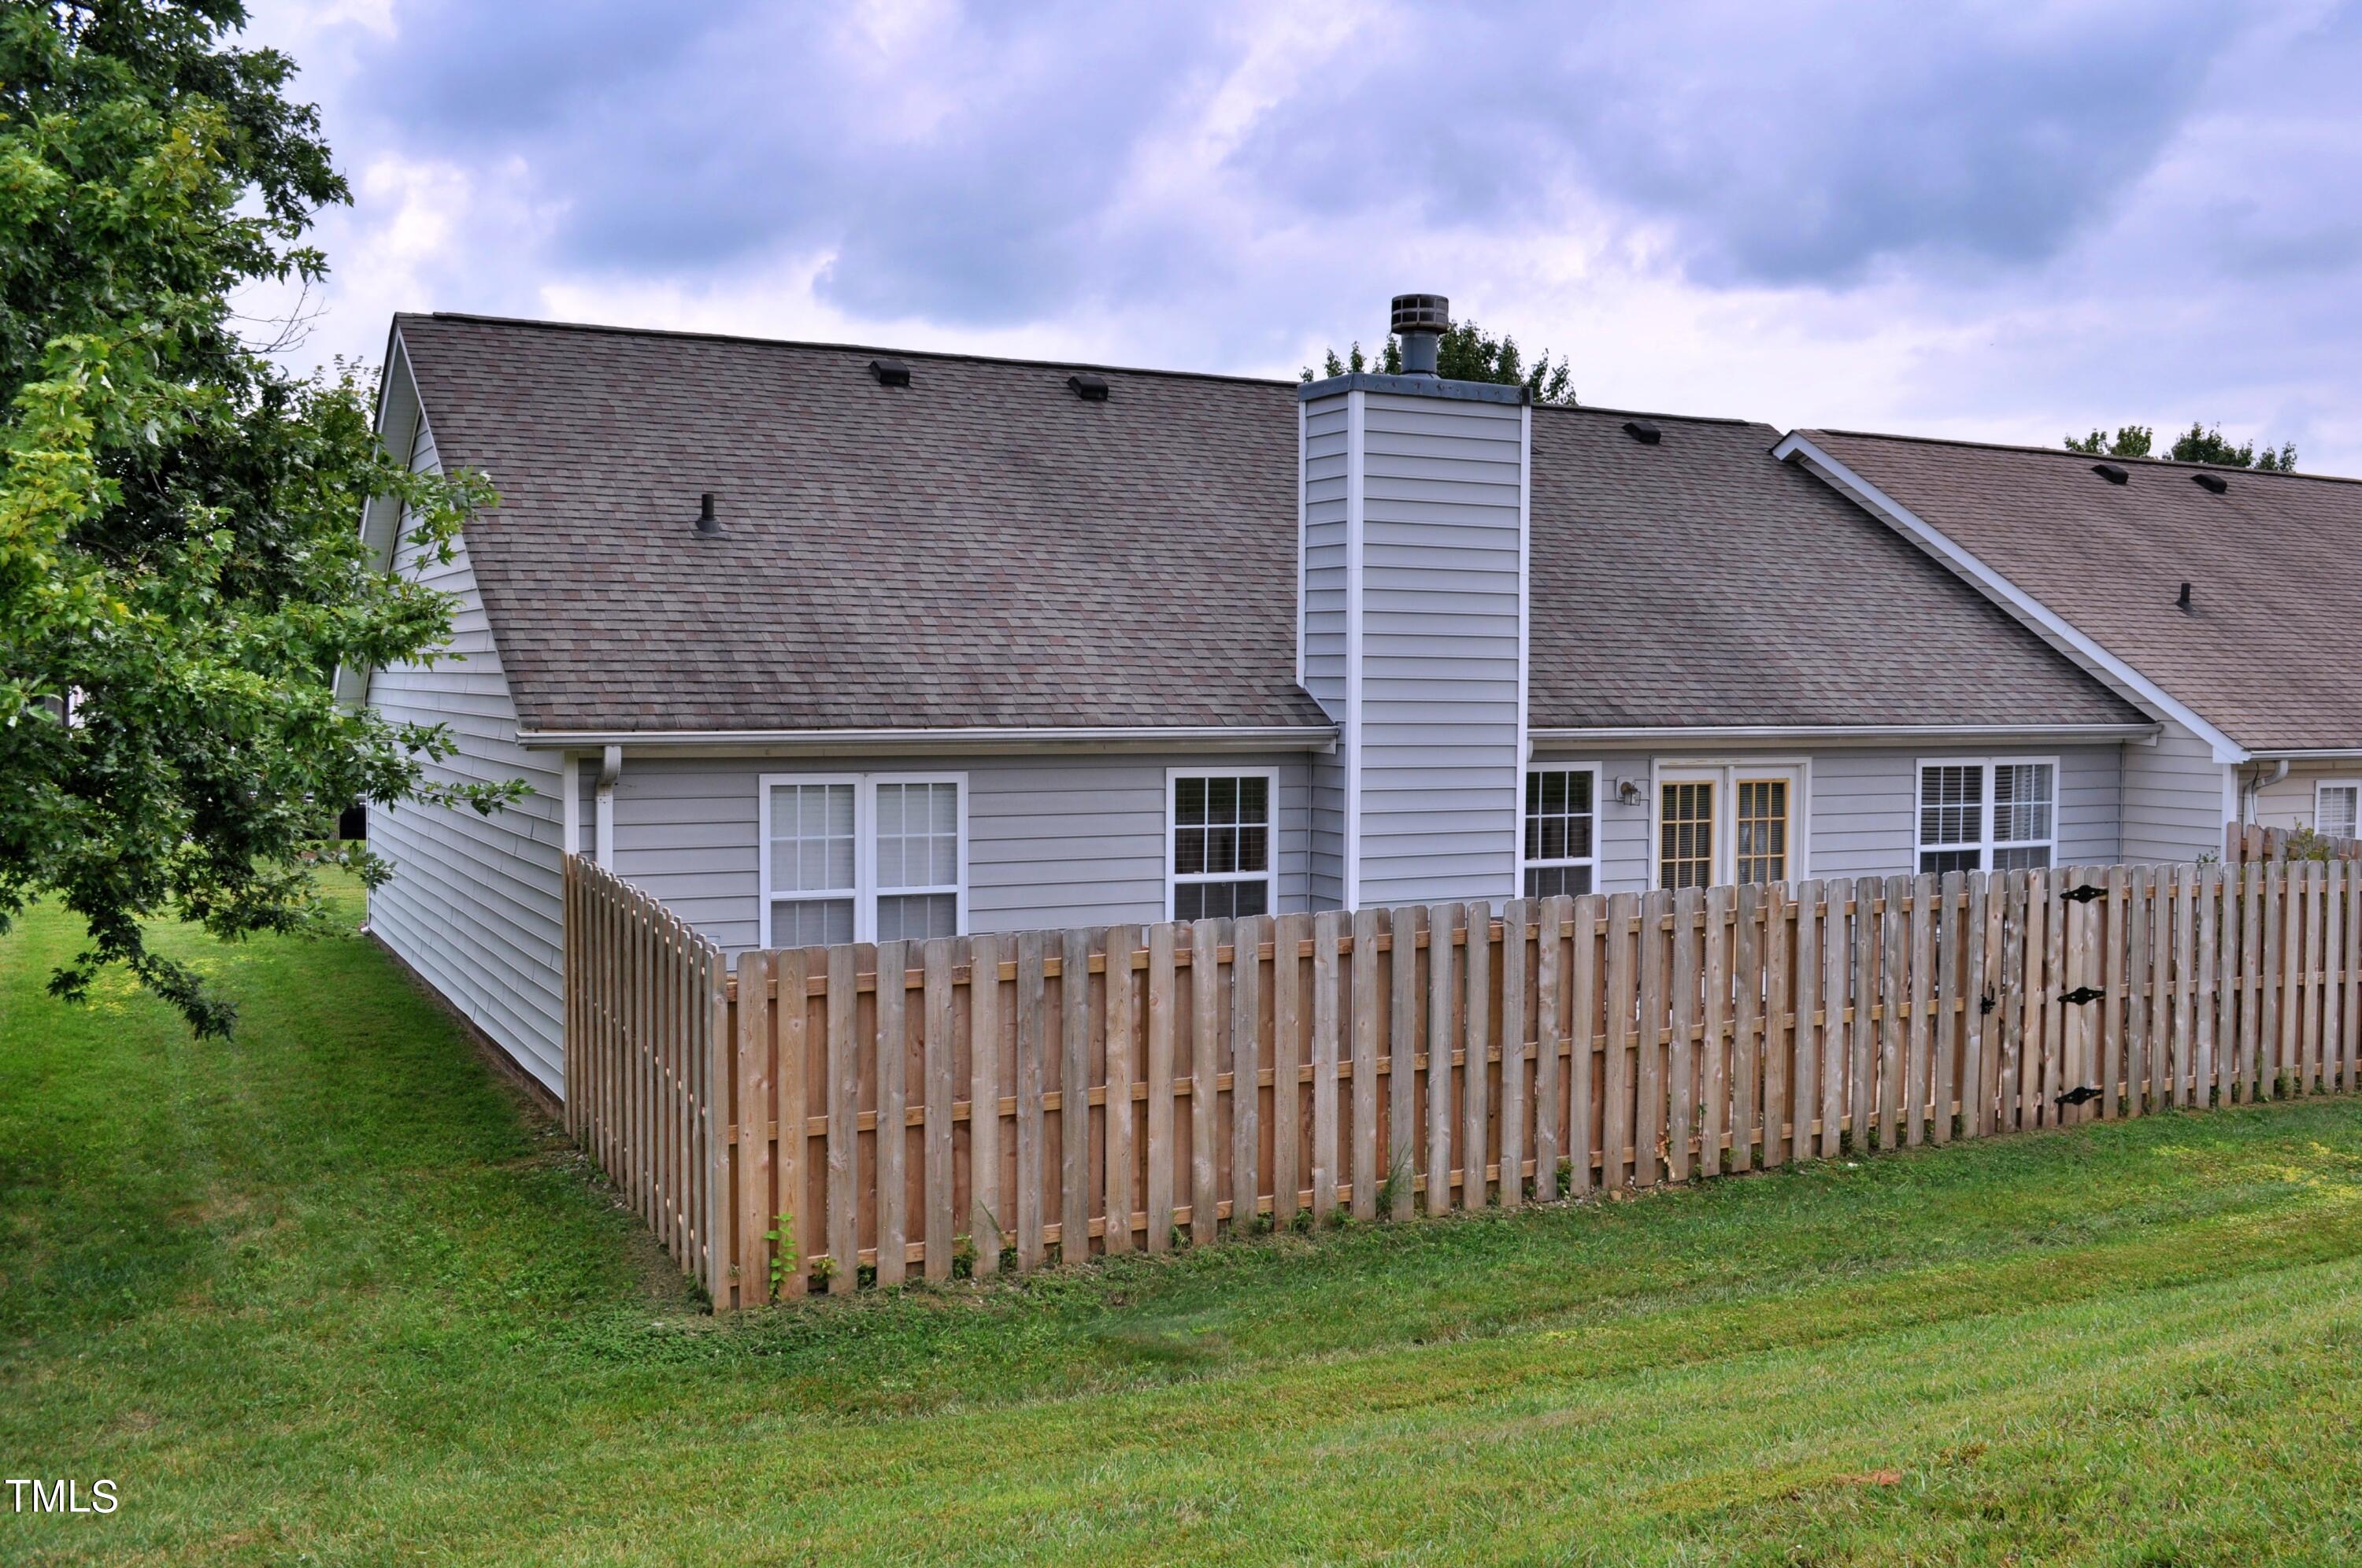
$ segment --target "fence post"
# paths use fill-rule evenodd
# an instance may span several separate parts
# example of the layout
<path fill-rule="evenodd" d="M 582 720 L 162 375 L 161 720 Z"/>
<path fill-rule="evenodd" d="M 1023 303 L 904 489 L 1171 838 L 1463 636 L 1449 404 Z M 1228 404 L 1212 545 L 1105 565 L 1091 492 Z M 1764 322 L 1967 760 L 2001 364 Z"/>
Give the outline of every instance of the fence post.
<path fill-rule="evenodd" d="M 1352 966 L 1352 1212 L 1356 1219 L 1368 1220 L 1375 1217 L 1379 1156 L 1377 1075 L 1380 999 L 1378 943 L 1383 925 L 1383 911 L 1370 907 L 1353 914 Z"/>

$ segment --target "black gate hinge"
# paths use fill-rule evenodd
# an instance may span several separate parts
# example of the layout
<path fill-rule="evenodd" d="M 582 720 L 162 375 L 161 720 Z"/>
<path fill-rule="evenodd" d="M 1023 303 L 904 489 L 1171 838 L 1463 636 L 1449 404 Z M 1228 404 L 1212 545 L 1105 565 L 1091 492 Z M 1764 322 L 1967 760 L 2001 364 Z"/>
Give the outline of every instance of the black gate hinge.
<path fill-rule="evenodd" d="M 2060 898 L 2065 901 L 2086 903 L 2108 896 L 2108 891 L 2104 887 L 2094 884 L 2087 884 L 2062 891 Z"/>
<path fill-rule="evenodd" d="M 2063 994 L 2060 999 L 2065 1003 L 2081 1005 L 2103 999 L 2107 993 L 2103 990 L 2087 985 Z"/>

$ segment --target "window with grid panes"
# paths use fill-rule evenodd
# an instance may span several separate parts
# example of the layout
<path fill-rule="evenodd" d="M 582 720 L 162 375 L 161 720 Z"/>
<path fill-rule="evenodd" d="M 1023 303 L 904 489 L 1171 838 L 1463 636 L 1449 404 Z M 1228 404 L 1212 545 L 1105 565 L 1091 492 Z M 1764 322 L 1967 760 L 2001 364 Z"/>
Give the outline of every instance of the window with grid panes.
<path fill-rule="evenodd" d="M 2044 867 L 2051 864 L 2055 825 L 2055 768 L 2047 763 L 1995 764 L 1992 776 L 1992 857 L 1990 868 L 1999 870 Z"/>
<path fill-rule="evenodd" d="M 1659 887 L 1668 889 L 1707 886 L 1712 882 L 1715 856 L 1715 784 L 1710 781 L 1666 781 L 1661 785 Z"/>
<path fill-rule="evenodd" d="M 1736 835 L 1736 880 L 1741 884 L 1783 881 L 1788 876 L 1789 783 L 1783 778 L 1738 779 L 1733 820 Z"/>
<path fill-rule="evenodd" d="M 2047 867 L 2052 863 L 2056 840 L 2056 766 L 2049 762 L 1944 761 L 1920 765 L 1917 815 L 1917 866 L 1920 872 L 1939 874 L 1955 870 L 2002 870 Z"/>
<path fill-rule="evenodd" d="M 1925 874 L 1982 868 L 1985 767 L 1980 764 L 1924 765 L 1920 771 L 1919 811 L 1919 870 Z"/>
<path fill-rule="evenodd" d="M 784 947 L 845 943 L 855 941 L 857 887 L 855 820 L 856 785 L 849 780 L 773 785 L 770 793 L 770 943 Z"/>
<path fill-rule="evenodd" d="M 1523 847 L 1525 896 L 1532 898 L 1592 892 L 1595 875 L 1595 774 L 1588 768 L 1534 770 L 1527 775 Z"/>
<path fill-rule="evenodd" d="M 1209 775 L 1175 777 L 1171 791 L 1171 857 L 1175 920 L 1231 918 L 1272 912 L 1273 784 L 1269 775 Z"/>
<path fill-rule="evenodd" d="M 921 939 L 958 934 L 959 850 L 959 785 L 947 781 L 881 782 L 875 787 L 877 940 Z"/>

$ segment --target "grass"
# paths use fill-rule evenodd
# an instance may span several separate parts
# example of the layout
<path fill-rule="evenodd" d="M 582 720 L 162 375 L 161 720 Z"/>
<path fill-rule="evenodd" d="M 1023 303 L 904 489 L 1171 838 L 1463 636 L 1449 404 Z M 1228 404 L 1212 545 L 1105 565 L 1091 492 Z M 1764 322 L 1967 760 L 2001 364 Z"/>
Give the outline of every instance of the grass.
<path fill-rule="evenodd" d="M 237 1039 L 198 1043 L 150 1000 L 116 984 L 77 1010 L 40 994 L 73 933 L 39 913 L 0 944 L 0 1463 L 7 1475 L 116 1479 L 122 1507 L 106 1518 L 0 1513 L 0 1560 L 197 1561 L 1177 1560 L 1846 1563 L 2342 1562 L 2362 1555 L 2362 1106 L 2346 1099 L 2186 1116 L 1802 1169 L 1644 1199 L 1263 1241 L 1044 1275 L 1027 1285 L 855 1298 L 724 1324 L 709 1318 L 559 1134 L 516 1102 L 371 945 L 349 934 L 222 949 L 175 934 L 242 1002 Z"/>

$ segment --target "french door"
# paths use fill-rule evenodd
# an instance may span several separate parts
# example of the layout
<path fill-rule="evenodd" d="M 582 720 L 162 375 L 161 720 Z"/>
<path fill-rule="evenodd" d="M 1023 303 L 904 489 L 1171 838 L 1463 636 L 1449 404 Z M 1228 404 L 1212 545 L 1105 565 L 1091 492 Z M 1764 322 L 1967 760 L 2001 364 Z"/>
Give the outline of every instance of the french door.
<path fill-rule="evenodd" d="M 1805 793 L 1804 769 L 1800 765 L 1741 764 L 1661 767 L 1657 772 L 1653 842 L 1655 887 L 1675 889 L 1733 883 L 1785 881 L 1803 875 L 1800 830 Z"/>

